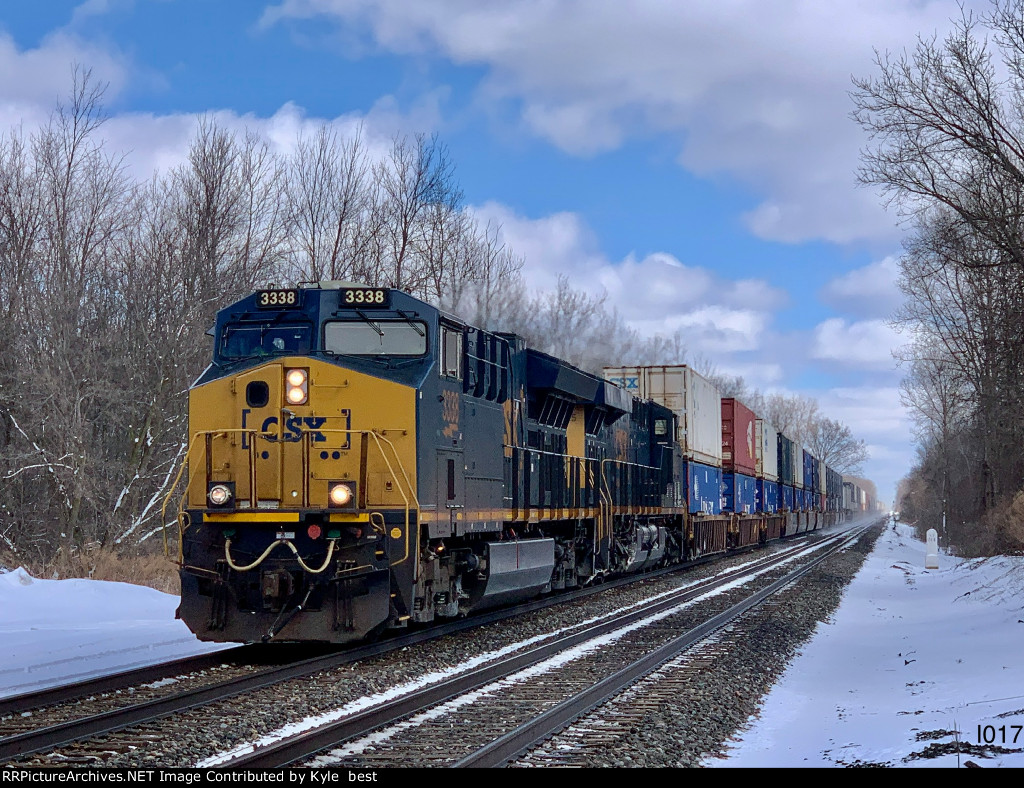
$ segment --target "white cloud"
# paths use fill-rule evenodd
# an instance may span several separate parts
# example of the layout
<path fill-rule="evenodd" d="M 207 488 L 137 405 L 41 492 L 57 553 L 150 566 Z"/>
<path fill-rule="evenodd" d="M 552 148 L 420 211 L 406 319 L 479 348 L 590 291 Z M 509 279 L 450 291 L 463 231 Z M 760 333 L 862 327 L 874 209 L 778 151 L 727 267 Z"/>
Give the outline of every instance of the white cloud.
<path fill-rule="evenodd" d="M 849 322 L 841 318 L 832 318 L 821 323 L 815 327 L 811 356 L 815 359 L 838 362 L 846 366 L 860 366 L 885 369 L 895 368 L 892 350 L 903 342 L 899 335 L 884 320 L 870 320 Z"/>
<path fill-rule="evenodd" d="M 862 317 L 890 318 L 902 302 L 903 297 L 897 284 L 899 276 L 899 263 L 897 258 L 890 256 L 881 260 L 847 273 L 827 283 L 820 293 L 824 301 L 835 308 L 850 312 Z"/>
<path fill-rule="evenodd" d="M 911 419 L 902 403 L 899 388 L 895 386 L 838 387 L 821 393 L 817 397 L 820 408 L 832 418 L 850 426 L 856 435 L 870 442 L 890 441 L 893 435 L 910 435 Z"/>
<path fill-rule="evenodd" d="M 881 497 L 892 499 L 898 481 L 908 473 L 915 460 L 912 435 L 912 421 L 901 401 L 899 389 L 894 386 L 841 387 L 819 392 L 815 395 L 822 412 L 848 426 L 856 438 L 865 441 L 871 458 L 864 465 L 865 476 L 875 481 Z"/>
<path fill-rule="evenodd" d="M 404 0 L 285 0 L 265 11 L 263 25 L 320 18 L 335 19 L 349 37 L 363 32 L 378 48 L 401 54 L 436 54 L 457 64 L 483 66 L 487 74 L 478 91 L 481 101 L 515 107 L 525 128 L 570 152 L 585 155 L 615 148 L 631 136 L 667 133 L 680 139 L 680 163 L 699 175 L 727 173 L 765 194 L 763 203 L 746 216 L 748 226 L 761 237 L 786 241 L 822 238 L 840 243 L 866 238 L 893 240 L 897 232 L 870 191 L 854 189 L 854 172 L 864 137 L 850 118 L 851 75 L 874 75 L 873 50 L 911 46 L 917 34 L 946 29 L 957 8 L 942 0 L 872 0 L 841 4 L 793 0 L 765 3 L 758 0 L 692 0 L 684 4 L 644 0 L 626 3 L 609 0 L 512 0 L 499 4 L 452 0 L 410 4 Z"/>
<path fill-rule="evenodd" d="M 528 219 L 495 202 L 475 208 L 478 219 L 501 227 L 502 239 L 525 260 L 524 278 L 529 288 L 553 290 L 559 275 L 567 276 L 572 285 L 596 295 L 607 293 L 608 304 L 643 335 L 669 334 L 682 329 L 692 354 L 716 354 L 758 350 L 776 311 L 788 304 L 788 294 L 762 280 L 727 280 L 709 268 L 684 264 L 668 253 L 658 252 L 639 258 L 631 254 L 619 261 L 611 261 L 600 252 L 594 235 L 577 214 L 561 213 L 537 219 Z"/>
<path fill-rule="evenodd" d="M 36 49 L 20 50 L 10 35 L 0 32 L 0 90 L 5 110 L 0 120 L 5 126 L 17 123 L 21 116 L 11 113 L 20 108 L 44 107 L 49 111 L 59 101 L 65 101 L 72 88 L 73 69 L 76 64 L 87 70 L 91 70 L 94 84 L 107 86 L 105 100 L 109 102 L 121 92 L 128 79 L 129 64 L 122 56 L 84 41 L 73 35 L 59 32 L 48 35 Z"/>

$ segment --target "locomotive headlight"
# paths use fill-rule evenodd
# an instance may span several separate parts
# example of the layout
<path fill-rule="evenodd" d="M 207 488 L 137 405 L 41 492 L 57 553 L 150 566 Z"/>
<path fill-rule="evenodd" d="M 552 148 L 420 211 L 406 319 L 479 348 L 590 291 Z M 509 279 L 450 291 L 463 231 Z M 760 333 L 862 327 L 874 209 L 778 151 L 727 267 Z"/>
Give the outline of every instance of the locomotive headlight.
<path fill-rule="evenodd" d="M 207 497 L 211 506 L 222 508 L 232 505 L 234 496 L 233 483 L 211 483 L 208 489 Z"/>
<path fill-rule="evenodd" d="M 352 508 L 355 504 L 355 486 L 353 482 L 331 482 L 329 485 L 328 495 L 330 508 Z"/>
<path fill-rule="evenodd" d="M 301 405 L 306 403 L 308 399 L 308 371 L 304 369 L 296 369 L 288 369 L 285 374 L 286 390 L 286 398 L 289 404 L 294 405 Z"/>

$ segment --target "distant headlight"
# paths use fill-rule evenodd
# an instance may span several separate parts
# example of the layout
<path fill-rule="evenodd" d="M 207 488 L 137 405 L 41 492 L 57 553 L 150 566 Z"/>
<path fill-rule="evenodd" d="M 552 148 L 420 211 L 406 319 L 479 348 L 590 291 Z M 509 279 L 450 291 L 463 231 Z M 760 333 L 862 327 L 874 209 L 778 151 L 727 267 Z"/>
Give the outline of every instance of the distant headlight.
<path fill-rule="evenodd" d="M 211 505 L 218 507 L 222 507 L 229 504 L 233 497 L 233 491 L 227 484 L 218 483 L 210 486 L 208 490 L 208 499 Z"/>

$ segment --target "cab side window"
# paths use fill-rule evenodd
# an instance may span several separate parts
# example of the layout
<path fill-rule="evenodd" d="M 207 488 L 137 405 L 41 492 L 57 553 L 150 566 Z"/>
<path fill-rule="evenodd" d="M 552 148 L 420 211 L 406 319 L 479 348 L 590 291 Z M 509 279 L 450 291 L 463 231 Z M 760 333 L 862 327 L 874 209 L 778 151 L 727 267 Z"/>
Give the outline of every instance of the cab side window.
<path fill-rule="evenodd" d="M 462 367 L 463 349 L 463 331 L 452 326 L 441 325 L 441 372 L 442 376 L 461 380 L 463 375 Z"/>

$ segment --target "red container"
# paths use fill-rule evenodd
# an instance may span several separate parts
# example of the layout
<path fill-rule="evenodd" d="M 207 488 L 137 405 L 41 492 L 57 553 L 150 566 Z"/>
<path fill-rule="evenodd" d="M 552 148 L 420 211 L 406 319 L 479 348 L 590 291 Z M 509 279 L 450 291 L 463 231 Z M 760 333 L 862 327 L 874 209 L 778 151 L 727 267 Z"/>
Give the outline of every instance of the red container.
<path fill-rule="evenodd" d="M 722 416 L 722 462 L 724 470 L 754 475 L 756 470 L 755 435 L 755 423 L 756 417 L 753 411 L 734 398 L 721 398 Z"/>

